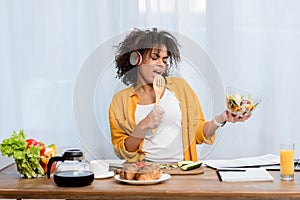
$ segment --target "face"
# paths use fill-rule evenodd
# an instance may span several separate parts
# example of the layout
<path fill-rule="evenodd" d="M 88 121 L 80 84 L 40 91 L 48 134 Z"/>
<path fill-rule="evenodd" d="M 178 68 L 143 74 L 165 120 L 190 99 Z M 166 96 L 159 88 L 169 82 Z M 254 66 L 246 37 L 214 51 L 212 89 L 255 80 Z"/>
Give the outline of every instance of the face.
<path fill-rule="evenodd" d="M 138 71 L 138 82 L 141 82 L 146 84 L 148 83 L 152 83 L 155 76 L 160 75 L 161 75 L 166 71 L 167 67 L 167 63 L 168 57 L 167 48 L 163 45 L 160 49 L 156 48 L 153 49 L 147 52 L 147 53 L 143 58 L 142 64 L 139 66 Z"/>

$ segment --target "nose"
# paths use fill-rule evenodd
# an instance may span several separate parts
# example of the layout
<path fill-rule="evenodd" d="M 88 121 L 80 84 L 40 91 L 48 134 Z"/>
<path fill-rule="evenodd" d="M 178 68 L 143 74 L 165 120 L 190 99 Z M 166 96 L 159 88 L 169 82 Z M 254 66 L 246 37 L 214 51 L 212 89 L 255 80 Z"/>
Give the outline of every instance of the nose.
<path fill-rule="evenodd" d="M 164 63 L 163 59 L 158 59 L 157 67 L 158 66 L 162 68 L 166 67 L 166 63 Z"/>

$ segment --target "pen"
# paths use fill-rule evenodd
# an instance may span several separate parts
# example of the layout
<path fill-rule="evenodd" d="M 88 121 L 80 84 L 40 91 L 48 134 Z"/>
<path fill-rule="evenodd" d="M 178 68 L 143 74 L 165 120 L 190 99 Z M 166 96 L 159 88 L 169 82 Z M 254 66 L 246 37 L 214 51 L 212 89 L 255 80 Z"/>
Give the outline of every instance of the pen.
<path fill-rule="evenodd" d="M 246 172 L 246 170 L 244 169 L 217 169 L 217 171 L 221 171 L 222 173 L 222 171 L 227 172 L 225 171 L 232 172 Z"/>

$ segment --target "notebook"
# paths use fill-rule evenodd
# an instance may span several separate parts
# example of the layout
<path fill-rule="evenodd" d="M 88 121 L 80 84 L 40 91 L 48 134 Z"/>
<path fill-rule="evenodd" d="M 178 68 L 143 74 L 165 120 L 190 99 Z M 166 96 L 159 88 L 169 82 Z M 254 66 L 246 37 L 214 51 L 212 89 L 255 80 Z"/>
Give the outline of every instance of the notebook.
<path fill-rule="evenodd" d="M 243 169 L 236 170 L 232 170 L 228 169 L 224 170 L 221 169 L 216 171 L 220 180 L 224 182 L 240 182 L 259 181 L 273 181 L 274 179 L 266 169 L 262 168 L 245 168 Z"/>

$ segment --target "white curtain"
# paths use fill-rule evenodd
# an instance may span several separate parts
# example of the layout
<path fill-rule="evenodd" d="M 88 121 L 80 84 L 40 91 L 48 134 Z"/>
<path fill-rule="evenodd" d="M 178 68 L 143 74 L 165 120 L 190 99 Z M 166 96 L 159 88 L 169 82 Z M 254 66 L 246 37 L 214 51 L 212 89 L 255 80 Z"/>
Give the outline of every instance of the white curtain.
<path fill-rule="evenodd" d="M 100 132 L 91 134 L 80 129 L 76 118 L 86 107 L 74 108 L 78 99 L 77 93 L 79 77 L 84 72 L 83 67 L 87 65 L 95 52 L 101 47 L 120 40 L 125 33 L 135 28 L 145 28 L 158 27 L 188 38 L 195 44 L 204 49 L 209 59 L 214 63 L 225 86 L 231 86 L 248 91 L 260 97 L 263 101 L 254 112 L 250 120 L 244 123 L 228 124 L 217 133 L 218 139 L 213 146 L 199 145 L 199 158 L 234 158 L 248 156 L 256 156 L 268 153 L 278 154 L 279 143 L 283 140 L 293 140 L 296 144 L 296 156 L 300 156 L 297 150 L 300 143 L 298 133 L 298 118 L 299 108 L 296 101 L 300 98 L 298 88 L 300 81 L 297 77 L 300 72 L 300 61 L 298 55 L 300 51 L 300 13 L 296 10 L 300 7 L 300 2 L 296 0 L 193 0 L 186 1 L 174 0 L 88 0 L 0 0 L 0 141 L 9 137 L 14 130 L 24 129 L 27 136 L 41 140 L 47 144 L 56 143 L 60 154 L 66 147 L 79 147 L 84 149 L 88 158 L 115 158 L 110 142 L 107 115 L 107 104 L 113 94 L 108 92 L 103 93 L 109 95 L 103 97 L 101 91 L 115 81 L 114 77 L 113 60 L 95 77 L 96 85 L 91 107 L 94 111 Z M 215 113 L 212 109 L 210 96 L 211 91 L 207 91 L 205 77 L 201 77 L 202 71 L 194 76 L 193 67 L 187 67 L 190 60 L 184 59 L 177 72 L 186 78 L 198 94 L 206 117 L 210 120 Z M 11 161 L 2 155 L 0 159 L 0 167 Z M 113 55 L 113 48 L 107 48 L 108 58 Z M 87 125 L 91 121 L 88 117 L 79 122 Z M 191 47 L 182 45 L 183 51 Z M 113 89 L 120 88 L 118 83 Z M 92 75 L 93 70 L 87 74 Z"/>

